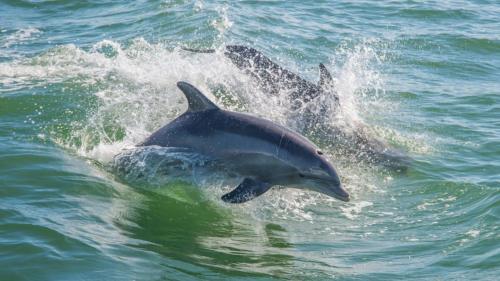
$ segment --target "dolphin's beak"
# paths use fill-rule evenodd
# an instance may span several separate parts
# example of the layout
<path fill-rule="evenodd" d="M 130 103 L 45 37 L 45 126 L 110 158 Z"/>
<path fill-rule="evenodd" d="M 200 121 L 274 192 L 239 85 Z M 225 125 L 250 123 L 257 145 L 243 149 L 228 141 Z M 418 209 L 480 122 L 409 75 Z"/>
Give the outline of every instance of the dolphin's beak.
<path fill-rule="evenodd" d="M 350 200 L 350 196 L 348 192 L 339 184 L 338 186 L 329 187 L 327 195 L 331 196 L 335 198 L 345 202 L 349 202 Z"/>
<path fill-rule="evenodd" d="M 328 182 L 324 182 L 318 190 L 319 192 L 329 196 L 340 200 L 346 202 L 350 201 L 350 196 L 348 192 L 343 188 L 338 179 L 339 178 L 333 178 L 333 182 L 332 180 L 328 180 Z"/>
<path fill-rule="evenodd" d="M 343 188 L 338 175 L 335 170 L 332 166 L 326 163 L 324 167 L 327 172 L 329 175 L 328 179 L 325 183 L 320 189 L 319 191 L 322 193 L 340 200 L 346 202 L 350 201 L 350 196 L 348 192 Z"/>

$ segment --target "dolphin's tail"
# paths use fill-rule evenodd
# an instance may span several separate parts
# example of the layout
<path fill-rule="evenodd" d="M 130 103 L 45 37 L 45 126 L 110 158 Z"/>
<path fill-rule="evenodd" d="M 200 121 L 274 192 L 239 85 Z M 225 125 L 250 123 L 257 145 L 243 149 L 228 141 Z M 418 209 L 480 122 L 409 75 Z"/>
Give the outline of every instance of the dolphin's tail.
<path fill-rule="evenodd" d="M 215 49 L 196 49 L 184 47 L 181 47 L 181 49 L 186 51 L 200 53 L 215 53 Z"/>

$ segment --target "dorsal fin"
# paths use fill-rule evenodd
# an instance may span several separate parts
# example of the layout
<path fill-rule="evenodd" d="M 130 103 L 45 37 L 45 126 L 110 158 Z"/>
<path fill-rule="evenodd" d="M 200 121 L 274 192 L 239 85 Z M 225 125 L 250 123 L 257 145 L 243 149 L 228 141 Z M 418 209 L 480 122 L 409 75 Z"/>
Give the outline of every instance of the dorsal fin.
<path fill-rule="evenodd" d="M 334 82 L 330 73 L 327 69 L 324 64 L 320 63 L 319 66 L 320 71 L 320 75 L 319 86 L 324 86 L 328 84 L 332 84 Z"/>
<path fill-rule="evenodd" d="M 202 111 L 214 109 L 220 109 L 211 101 L 200 91 L 192 85 L 186 82 L 181 81 L 176 84 L 184 94 L 188 101 L 188 110 L 193 112 L 198 111 Z"/>

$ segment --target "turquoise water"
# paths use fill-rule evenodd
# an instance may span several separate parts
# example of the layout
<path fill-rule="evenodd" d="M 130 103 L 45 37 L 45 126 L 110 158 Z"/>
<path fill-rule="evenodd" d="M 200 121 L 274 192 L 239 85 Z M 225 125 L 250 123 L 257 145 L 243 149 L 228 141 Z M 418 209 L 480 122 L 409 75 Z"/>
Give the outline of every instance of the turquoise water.
<path fill-rule="evenodd" d="M 496 280 L 500 274 L 500 2 L 496 1 L 240 1 L 44 1 L 0 1 L 0 280 L 274 280 Z M 330 156 L 353 199 L 348 204 L 311 192 L 277 188 L 248 203 L 236 206 L 225 204 L 218 198 L 236 184 L 220 173 L 204 170 L 198 159 L 173 157 L 172 163 L 183 163 L 182 169 L 159 173 L 154 162 L 133 161 L 128 174 L 115 170 L 113 159 L 185 110 L 185 101 L 174 84 L 181 79 L 199 86 L 224 108 L 249 112 L 293 127 L 293 119 L 282 105 L 283 98 L 267 96 L 221 54 L 193 54 L 180 50 L 181 45 L 194 48 L 221 48 L 228 43 L 253 46 L 277 62 L 312 81 L 318 80 L 318 64 L 323 61 L 333 74 L 342 105 L 341 114 L 331 116 L 329 123 L 368 124 L 371 133 L 406 152 L 414 161 L 406 173 L 393 172 L 329 149 L 329 137 L 313 140 Z"/>

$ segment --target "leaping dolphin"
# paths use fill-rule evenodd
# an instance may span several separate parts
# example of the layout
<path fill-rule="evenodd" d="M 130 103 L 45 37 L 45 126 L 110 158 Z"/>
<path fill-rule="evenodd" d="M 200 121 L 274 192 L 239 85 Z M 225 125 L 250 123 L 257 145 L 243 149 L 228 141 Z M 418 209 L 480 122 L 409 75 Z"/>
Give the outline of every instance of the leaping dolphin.
<path fill-rule="evenodd" d="M 303 136 L 287 128 L 264 119 L 241 113 L 233 112 L 221 109 L 190 84 L 185 82 L 178 82 L 177 85 L 184 94 L 188 101 L 188 110 L 177 118 L 154 133 L 139 145 L 144 146 L 180 147 L 189 149 L 228 164 L 224 165 L 243 177 L 243 181 L 232 191 L 222 196 L 223 201 L 231 203 L 242 203 L 261 195 L 276 185 L 310 189 L 336 198 L 345 201 L 349 201 L 349 195 L 341 185 L 339 177 L 334 168 L 319 149 Z"/>

